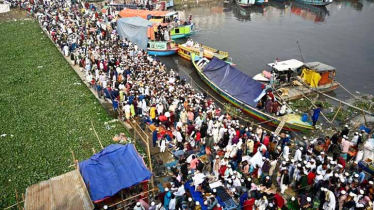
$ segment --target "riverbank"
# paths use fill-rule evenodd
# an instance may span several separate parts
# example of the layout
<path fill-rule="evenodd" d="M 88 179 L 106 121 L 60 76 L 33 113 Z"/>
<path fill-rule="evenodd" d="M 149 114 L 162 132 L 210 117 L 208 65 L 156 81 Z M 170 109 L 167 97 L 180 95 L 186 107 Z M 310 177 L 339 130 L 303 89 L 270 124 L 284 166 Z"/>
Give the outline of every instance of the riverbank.
<path fill-rule="evenodd" d="M 90 92 L 75 73 L 61 56 L 56 48 L 44 34 L 36 21 L 32 20 L 17 19 L 17 21 L 0 21 L 1 41 L 0 61 L 3 65 L 0 82 L 1 93 L 0 98 L 1 127 L 0 148 L 2 156 L 0 186 L 0 209 L 15 203 L 15 189 L 20 195 L 30 185 L 70 171 L 73 163 L 71 151 L 74 151 L 76 159 L 80 161 L 89 158 L 92 154 L 92 149 L 99 151 L 101 147 L 91 127 L 92 122 L 104 146 L 111 144 L 114 135 L 124 131 L 122 125 L 111 117 Z"/>

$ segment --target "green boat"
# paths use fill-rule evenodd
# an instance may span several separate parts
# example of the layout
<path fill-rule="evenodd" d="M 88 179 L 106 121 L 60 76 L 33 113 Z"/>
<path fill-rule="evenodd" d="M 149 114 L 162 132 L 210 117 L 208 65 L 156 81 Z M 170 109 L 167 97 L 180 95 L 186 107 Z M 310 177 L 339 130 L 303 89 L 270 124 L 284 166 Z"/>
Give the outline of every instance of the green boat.
<path fill-rule="evenodd" d="M 282 122 L 282 119 L 286 119 L 285 123 L 283 127 L 285 130 L 304 131 L 314 129 L 311 123 L 302 121 L 302 116 L 295 114 L 287 114 L 281 117 L 270 114 L 257 108 L 256 109 L 257 100 L 265 95 L 262 84 L 248 76 L 229 64 L 215 57 L 211 60 L 199 57 L 193 53 L 191 53 L 191 60 L 200 77 L 207 85 L 224 99 L 240 109 L 252 117 L 262 122 L 266 122 L 268 125 L 276 127 Z"/>
<path fill-rule="evenodd" d="M 183 25 L 175 27 L 172 28 L 170 32 L 171 34 L 171 38 L 174 39 L 178 39 L 188 37 L 196 33 L 196 31 L 194 29 L 194 24 L 190 24 L 192 25 Z"/>

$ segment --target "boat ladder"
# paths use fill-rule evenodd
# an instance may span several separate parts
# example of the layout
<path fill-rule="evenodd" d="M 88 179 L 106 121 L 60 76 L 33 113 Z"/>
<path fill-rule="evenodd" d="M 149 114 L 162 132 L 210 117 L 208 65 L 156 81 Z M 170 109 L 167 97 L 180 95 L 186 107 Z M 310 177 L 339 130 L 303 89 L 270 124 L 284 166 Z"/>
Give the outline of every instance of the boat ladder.
<path fill-rule="evenodd" d="M 284 126 L 287 120 L 287 115 L 286 115 L 284 116 L 283 116 L 281 121 L 277 128 L 276 129 L 274 134 L 277 135 L 280 133 Z"/>

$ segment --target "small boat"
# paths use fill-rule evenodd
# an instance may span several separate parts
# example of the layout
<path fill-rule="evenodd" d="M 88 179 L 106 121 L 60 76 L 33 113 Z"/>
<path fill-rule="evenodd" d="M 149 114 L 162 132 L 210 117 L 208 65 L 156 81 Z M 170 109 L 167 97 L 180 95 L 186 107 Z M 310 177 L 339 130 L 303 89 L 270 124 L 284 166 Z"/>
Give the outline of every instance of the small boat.
<path fill-rule="evenodd" d="M 264 122 L 271 126 L 277 127 L 281 123 L 285 123 L 283 128 L 287 130 L 299 131 L 310 130 L 314 127 L 308 122 L 302 121 L 302 117 L 296 114 L 288 114 L 283 117 L 275 116 L 265 112 L 257 108 L 257 102 L 264 96 L 266 97 L 266 91 L 263 84 L 251 78 L 234 67 L 215 57 L 211 60 L 199 57 L 193 53 L 191 53 L 191 60 L 201 79 L 214 91 L 224 99 L 259 121 Z M 285 119 L 285 121 L 281 121 Z"/>
<path fill-rule="evenodd" d="M 241 7 L 246 8 L 252 6 L 254 3 L 255 5 L 255 0 L 235 0 L 236 4 Z"/>
<path fill-rule="evenodd" d="M 148 43 L 147 50 L 149 55 L 163 56 L 167 56 L 171 55 L 176 54 L 179 49 L 177 46 L 174 42 L 175 41 L 149 41 Z"/>
<path fill-rule="evenodd" d="M 339 83 L 334 80 L 336 73 L 336 68 L 319 62 L 314 62 L 304 63 L 295 59 L 291 59 L 289 60 L 276 62 L 267 64 L 269 65 L 276 76 L 276 80 L 272 81 L 275 88 L 274 92 L 278 92 L 283 101 L 288 101 L 298 99 L 303 97 L 303 95 L 307 95 L 312 94 L 316 90 L 323 92 L 326 92 L 334 90 L 339 87 Z M 265 70 L 260 73 L 254 76 L 253 79 L 259 81 L 263 83 L 269 83 L 272 79 L 272 74 L 268 71 Z M 290 75 L 290 81 L 288 81 L 288 75 Z"/>
<path fill-rule="evenodd" d="M 203 45 L 198 45 L 201 47 L 190 47 L 186 45 L 188 44 L 181 44 L 183 45 L 179 45 L 178 55 L 179 55 L 183 58 L 188 59 L 186 60 L 191 60 L 191 53 L 194 53 L 202 56 L 208 59 L 213 59 L 211 58 L 216 57 L 222 60 L 229 60 L 229 53 L 227 52 L 222 51 Z"/>
<path fill-rule="evenodd" d="M 305 4 L 316 6 L 325 6 L 330 4 L 334 1 L 332 0 L 295 0 Z"/>
<path fill-rule="evenodd" d="M 178 39 L 185 38 L 190 36 L 196 33 L 198 31 L 194 29 L 194 24 L 189 24 L 191 25 L 184 25 L 176 26 L 171 29 L 171 37 L 173 40 Z"/>

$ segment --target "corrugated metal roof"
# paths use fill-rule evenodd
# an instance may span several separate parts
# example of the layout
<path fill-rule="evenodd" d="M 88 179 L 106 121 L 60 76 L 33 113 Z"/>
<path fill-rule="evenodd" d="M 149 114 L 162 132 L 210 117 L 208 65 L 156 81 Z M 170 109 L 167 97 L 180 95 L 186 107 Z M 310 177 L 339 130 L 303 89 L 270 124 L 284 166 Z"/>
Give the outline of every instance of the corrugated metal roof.
<path fill-rule="evenodd" d="M 319 62 L 308 62 L 310 63 L 306 63 L 306 65 L 307 67 L 312 69 L 318 72 L 331 71 L 335 70 L 335 68 L 326 64 Z"/>
<path fill-rule="evenodd" d="M 92 210 L 94 207 L 87 189 L 81 176 L 78 170 L 75 170 L 67 173 L 33 185 L 26 189 L 25 210 L 88 210 Z"/>

